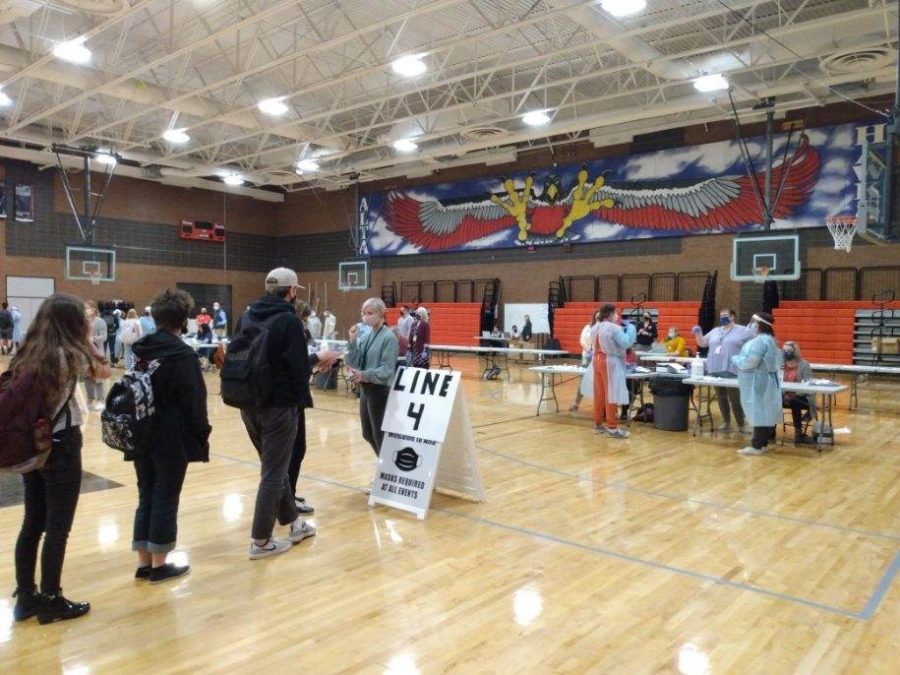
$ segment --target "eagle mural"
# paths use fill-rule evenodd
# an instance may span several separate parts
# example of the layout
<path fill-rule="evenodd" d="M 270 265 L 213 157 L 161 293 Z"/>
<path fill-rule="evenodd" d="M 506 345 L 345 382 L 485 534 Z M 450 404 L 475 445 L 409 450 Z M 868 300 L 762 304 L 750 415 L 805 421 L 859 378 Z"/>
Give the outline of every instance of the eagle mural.
<path fill-rule="evenodd" d="M 439 200 L 423 201 L 397 191 L 388 195 L 382 214 L 388 229 L 423 252 L 435 252 L 453 249 L 505 230 L 515 229 L 517 244 L 527 244 L 574 240 L 579 237 L 573 226 L 597 221 L 634 229 L 689 233 L 738 230 L 762 222 L 761 201 L 766 174 L 721 176 L 691 181 L 616 182 L 601 175 L 590 182 L 588 168 L 582 167 L 572 188 L 565 192 L 558 177 L 552 174 L 547 176 L 540 194 L 534 191 L 534 175 L 525 178 L 523 190 L 519 191 L 511 178 L 503 180 L 503 191 L 480 200 L 449 204 Z M 817 180 L 821 160 L 804 133 L 792 155 L 772 169 L 773 218 L 785 219 L 808 200 Z"/>

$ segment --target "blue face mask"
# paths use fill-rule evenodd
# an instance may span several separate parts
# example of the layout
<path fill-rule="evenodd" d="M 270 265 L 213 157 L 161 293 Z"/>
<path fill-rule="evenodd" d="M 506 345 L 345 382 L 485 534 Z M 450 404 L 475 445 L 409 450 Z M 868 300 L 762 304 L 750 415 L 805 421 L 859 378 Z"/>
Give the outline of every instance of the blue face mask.
<path fill-rule="evenodd" d="M 720 325 L 724 326 L 730 324 L 731 320 L 730 316 L 720 316 Z"/>
<path fill-rule="evenodd" d="M 791 350 L 784 350 L 783 352 L 783 356 L 786 361 L 792 361 L 795 357 L 795 351 Z"/>

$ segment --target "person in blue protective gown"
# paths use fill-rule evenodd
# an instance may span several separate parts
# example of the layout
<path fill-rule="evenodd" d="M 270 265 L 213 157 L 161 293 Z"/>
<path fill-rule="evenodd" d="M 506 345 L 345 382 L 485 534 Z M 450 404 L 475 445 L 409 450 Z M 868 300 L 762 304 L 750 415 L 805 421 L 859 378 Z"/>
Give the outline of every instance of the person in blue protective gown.
<path fill-rule="evenodd" d="M 781 389 L 777 374 L 781 367 L 781 354 L 774 337 L 774 319 L 769 313 L 753 314 L 750 328 L 756 328 L 757 336 L 745 343 L 739 354 L 732 356 L 732 362 L 738 369 L 738 378 L 741 405 L 748 420 L 753 429 L 750 445 L 739 450 L 739 454 L 747 456 L 758 456 L 766 453 L 768 442 L 774 438 L 776 425 L 782 420 Z"/>

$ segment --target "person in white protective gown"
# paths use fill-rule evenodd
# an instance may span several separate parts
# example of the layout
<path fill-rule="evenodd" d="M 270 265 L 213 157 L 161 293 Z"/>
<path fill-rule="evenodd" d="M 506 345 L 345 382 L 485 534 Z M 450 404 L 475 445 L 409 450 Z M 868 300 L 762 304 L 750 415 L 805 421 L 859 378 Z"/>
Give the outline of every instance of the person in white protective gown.
<path fill-rule="evenodd" d="M 755 326 L 758 332 L 757 336 L 744 344 L 739 354 L 732 356 L 732 362 L 738 369 L 738 377 L 741 405 L 748 421 L 753 428 L 750 446 L 738 450 L 739 454 L 747 456 L 758 456 L 766 453 L 768 442 L 774 438 L 776 425 L 782 420 L 782 398 L 778 372 L 781 367 L 781 354 L 774 337 L 774 318 L 768 313 L 753 314 L 750 327 Z"/>
<path fill-rule="evenodd" d="M 581 367 L 586 369 L 578 388 L 574 402 L 570 405 L 569 410 L 573 412 L 577 410 L 583 398 L 586 396 L 593 400 L 593 369 L 589 367 L 593 360 L 592 331 L 593 327 L 598 323 L 600 314 L 599 309 L 594 312 L 590 323 L 584 326 L 580 335 L 579 342 L 582 349 L 582 356 Z"/>
<path fill-rule="evenodd" d="M 594 433 L 605 433 L 614 438 L 628 438 L 628 432 L 617 427 L 618 406 L 629 403 L 629 394 L 626 381 L 626 368 L 625 357 L 627 349 L 635 343 L 636 333 L 634 326 L 626 320 L 621 328 L 618 323 L 619 316 L 614 305 L 607 303 L 600 307 L 600 319 L 592 328 L 594 387 Z"/>

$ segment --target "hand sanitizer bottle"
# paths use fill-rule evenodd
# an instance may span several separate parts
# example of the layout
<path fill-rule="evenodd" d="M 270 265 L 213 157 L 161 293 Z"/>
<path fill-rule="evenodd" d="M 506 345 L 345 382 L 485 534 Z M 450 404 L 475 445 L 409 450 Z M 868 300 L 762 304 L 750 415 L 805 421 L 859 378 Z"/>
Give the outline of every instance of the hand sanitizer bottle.
<path fill-rule="evenodd" d="M 692 379 L 701 378 L 704 376 L 704 364 L 701 358 L 697 354 L 691 363 L 690 370 L 690 375 Z"/>

